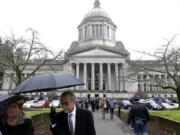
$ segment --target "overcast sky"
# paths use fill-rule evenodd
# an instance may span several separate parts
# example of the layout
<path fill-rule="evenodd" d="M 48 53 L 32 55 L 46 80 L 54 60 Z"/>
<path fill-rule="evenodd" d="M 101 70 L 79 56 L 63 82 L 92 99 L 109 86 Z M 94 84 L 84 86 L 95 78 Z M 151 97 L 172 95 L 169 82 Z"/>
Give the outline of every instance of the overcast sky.
<path fill-rule="evenodd" d="M 56 51 L 62 49 L 66 50 L 70 47 L 71 42 L 78 39 L 78 34 L 77 27 L 80 23 L 87 12 L 93 8 L 94 0 L 0 0 L 0 36 L 8 35 L 12 29 L 15 33 L 20 34 L 24 33 L 25 29 L 31 27 L 39 32 L 41 41 L 48 47 Z M 139 59 L 142 55 L 134 52 L 136 51 L 150 51 L 152 52 L 162 44 L 166 43 L 164 37 L 168 39 L 174 35 L 180 33 L 180 0 L 100 0 L 102 8 L 108 12 L 114 22 L 118 27 L 116 35 L 116 39 L 122 41 L 127 49 L 131 52 L 131 59 Z M 180 34 L 175 41 L 180 44 Z"/>

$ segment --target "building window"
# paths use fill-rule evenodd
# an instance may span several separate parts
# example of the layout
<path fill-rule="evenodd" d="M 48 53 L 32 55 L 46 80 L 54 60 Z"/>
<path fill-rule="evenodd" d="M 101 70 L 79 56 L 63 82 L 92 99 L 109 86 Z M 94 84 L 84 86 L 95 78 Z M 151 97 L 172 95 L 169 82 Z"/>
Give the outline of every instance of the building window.
<path fill-rule="evenodd" d="M 111 36 L 110 35 L 110 29 L 108 25 L 107 27 L 107 37 Z"/>
<path fill-rule="evenodd" d="M 150 92 L 152 92 L 152 85 L 150 83 Z"/>
<path fill-rule="evenodd" d="M 93 30 L 92 34 L 93 32 L 93 37 L 95 37 L 95 25 L 92 25 L 92 32 Z"/>
<path fill-rule="evenodd" d="M 94 26 L 96 27 L 96 34 L 97 38 L 99 35 L 99 31 L 98 27 L 99 29 L 98 25 Z"/>
<path fill-rule="evenodd" d="M 141 91 L 141 88 L 139 83 L 138 86 L 138 91 Z"/>
<path fill-rule="evenodd" d="M 144 92 L 146 92 L 146 84 L 144 84 Z"/>
<path fill-rule="evenodd" d="M 146 81 L 147 79 L 147 75 L 143 75 L 143 80 Z"/>
<path fill-rule="evenodd" d="M 87 36 L 87 27 L 85 27 L 85 39 Z"/>
<path fill-rule="evenodd" d="M 100 37 L 104 36 L 102 34 L 102 25 L 100 25 Z"/>

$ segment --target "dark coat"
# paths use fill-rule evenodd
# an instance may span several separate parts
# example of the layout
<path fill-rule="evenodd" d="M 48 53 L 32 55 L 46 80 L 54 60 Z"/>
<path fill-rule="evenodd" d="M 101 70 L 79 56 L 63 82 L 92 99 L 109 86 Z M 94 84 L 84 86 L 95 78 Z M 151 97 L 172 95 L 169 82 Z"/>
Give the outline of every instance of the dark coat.
<path fill-rule="evenodd" d="M 75 131 L 75 135 L 96 135 L 96 133 L 94 125 L 94 121 L 92 113 L 90 111 L 78 108 L 76 108 L 76 118 Z M 56 117 L 56 122 L 54 127 L 51 127 L 51 132 L 52 130 L 53 135 L 70 135 L 68 124 L 68 116 L 66 112 L 65 114 L 62 110 L 62 112 L 58 113 Z"/>
<path fill-rule="evenodd" d="M 4 119 L 6 118 L 1 119 L 0 124 L 0 128 L 2 135 L 34 135 L 34 129 L 31 118 L 26 116 L 22 116 L 18 121 L 16 125 L 12 126 L 7 124 L 6 120 Z"/>
<path fill-rule="evenodd" d="M 135 104 L 132 106 L 130 111 L 129 111 L 127 123 L 130 124 L 132 124 L 133 127 L 135 121 L 137 120 L 141 120 L 145 123 L 143 124 L 147 124 L 147 123 L 150 119 L 149 113 L 147 109 L 144 104 L 142 104 L 138 103 L 140 104 Z"/>

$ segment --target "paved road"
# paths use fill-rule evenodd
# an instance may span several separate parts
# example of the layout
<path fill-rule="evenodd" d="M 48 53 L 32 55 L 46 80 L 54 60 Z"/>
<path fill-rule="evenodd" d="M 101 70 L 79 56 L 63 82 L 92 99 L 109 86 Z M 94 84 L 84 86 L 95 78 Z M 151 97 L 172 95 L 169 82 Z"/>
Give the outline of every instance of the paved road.
<path fill-rule="evenodd" d="M 120 120 L 119 119 L 117 116 L 114 116 L 114 119 L 111 120 L 109 114 L 110 113 L 106 114 L 106 119 L 102 119 L 101 113 L 100 111 L 98 112 L 93 113 L 94 117 L 96 132 L 97 135 L 132 135 L 132 131 L 128 128 L 130 127 L 128 126 L 123 122 Z M 129 132 L 131 131 L 131 133 Z"/>

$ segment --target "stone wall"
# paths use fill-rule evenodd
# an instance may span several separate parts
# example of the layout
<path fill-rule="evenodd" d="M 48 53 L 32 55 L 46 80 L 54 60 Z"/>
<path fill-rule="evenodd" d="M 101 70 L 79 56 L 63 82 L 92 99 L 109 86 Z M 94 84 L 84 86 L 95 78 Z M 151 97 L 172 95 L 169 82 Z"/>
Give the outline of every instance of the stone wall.
<path fill-rule="evenodd" d="M 40 114 L 32 116 L 33 124 L 35 127 L 40 125 L 46 122 L 50 123 L 49 122 L 49 113 L 44 113 Z"/>
<path fill-rule="evenodd" d="M 51 131 L 50 130 L 50 124 L 49 113 L 42 113 L 44 114 L 40 114 L 33 116 L 32 115 L 33 124 L 35 128 L 35 135 L 52 135 Z"/>
<path fill-rule="evenodd" d="M 150 119 L 150 121 L 147 126 L 149 134 L 152 135 L 180 135 L 180 122 L 175 121 L 171 120 L 158 116 L 151 116 Z M 121 112 L 121 117 L 119 118 L 126 122 L 127 120 L 128 113 L 126 112 Z"/>

